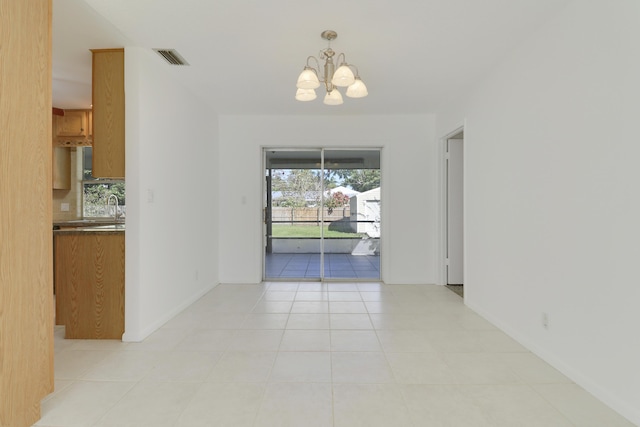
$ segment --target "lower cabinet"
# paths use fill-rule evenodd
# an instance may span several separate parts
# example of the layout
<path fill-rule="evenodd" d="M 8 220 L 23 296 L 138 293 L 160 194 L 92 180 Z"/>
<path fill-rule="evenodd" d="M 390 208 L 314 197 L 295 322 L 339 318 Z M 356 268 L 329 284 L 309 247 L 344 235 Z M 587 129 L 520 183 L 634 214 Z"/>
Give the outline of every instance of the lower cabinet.
<path fill-rule="evenodd" d="M 121 339 L 124 332 L 124 294 L 125 240 L 124 232 L 110 232 L 74 230 L 54 231 L 54 272 L 56 288 L 56 324 L 65 326 L 65 338 L 96 339 Z"/>

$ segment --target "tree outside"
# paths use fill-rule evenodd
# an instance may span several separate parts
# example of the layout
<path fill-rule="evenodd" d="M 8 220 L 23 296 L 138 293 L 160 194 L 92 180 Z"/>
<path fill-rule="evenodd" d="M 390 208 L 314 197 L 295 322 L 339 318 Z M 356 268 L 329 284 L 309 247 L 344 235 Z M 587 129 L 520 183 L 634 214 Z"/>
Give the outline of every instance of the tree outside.
<path fill-rule="evenodd" d="M 375 188 L 380 187 L 380 169 L 349 169 L 347 170 L 336 170 L 335 172 L 342 181 L 343 185 L 350 187 L 354 190 L 360 192 L 364 192 Z"/>
<path fill-rule="evenodd" d="M 110 195 L 115 195 L 118 199 L 118 209 L 120 214 L 122 214 L 126 205 L 125 194 L 125 186 L 124 182 L 85 182 L 84 187 L 84 217 L 98 217 L 109 216 L 112 214 L 107 211 L 107 200 Z"/>
<path fill-rule="evenodd" d="M 272 191 L 281 193 L 281 197 L 273 201 L 274 206 L 291 207 L 299 207 L 316 206 L 320 205 L 321 189 L 321 181 L 324 176 L 324 190 L 330 190 L 340 185 L 349 187 L 358 192 L 364 192 L 380 186 L 380 169 L 346 169 L 328 170 L 323 174 L 318 169 L 280 169 L 273 170 L 272 181 Z M 348 204 L 348 196 L 338 192 L 324 198 L 323 203 L 328 207 L 339 207 Z"/>
<path fill-rule="evenodd" d="M 303 207 L 319 203 L 321 186 L 320 183 L 320 171 L 308 169 L 291 169 L 287 170 L 274 170 L 272 181 L 272 191 L 281 192 L 282 196 L 278 200 L 274 200 L 274 205 L 286 207 Z"/>
<path fill-rule="evenodd" d="M 339 191 L 338 191 L 331 194 L 327 197 L 325 197 L 324 206 L 328 208 L 329 215 L 331 214 L 333 209 L 336 208 L 346 206 L 349 204 L 349 197 Z"/>
<path fill-rule="evenodd" d="M 107 217 L 115 215 L 115 211 L 108 212 L 107 207 L 107 201 L 110 195 L 115 195 L 118 200 L 118 205 L 116 208 L 119 216 L 123 217 L 126 211 L 125 184 L 124 180 L 119 180 L 96 178 L 92 175 L 92 147 L 82 147 L 82 161 L 83 208 L 83 217 Z"/>

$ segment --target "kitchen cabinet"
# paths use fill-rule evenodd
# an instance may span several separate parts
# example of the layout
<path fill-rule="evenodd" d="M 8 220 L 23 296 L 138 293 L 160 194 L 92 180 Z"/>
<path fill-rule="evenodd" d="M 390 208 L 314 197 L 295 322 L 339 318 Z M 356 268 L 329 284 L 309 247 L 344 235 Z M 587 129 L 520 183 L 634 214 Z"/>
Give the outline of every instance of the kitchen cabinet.
<path fill-rule="evenodd" d="M 57 136 L 56 124 L 58 115 L 54 114 L 52 117 L 52 139 L 53 143 L 52 156 L 52 189 L 63 189 L 67 190 L 71 188 L 71 154 L 69 148 L 62 148 L 57 146 L 57 141 L 56 134 Z"/>
<path fill-rule="evenodd" d="M 52 220 L 51 172 L 49 163 L 51 156 L 51 112 L 52 81 L 51 24 L 52 0 L 22 0 L 18 1 L 0 1 L 0 98 L 2 122 L 0 126 L 0 246 L 0 425 L 19 427 L 34 425 L 40 417 L 41 400 L 54 390 L 54 344 L 52 276 L 52 242 L 50 237 Z"/>
<path fill-rule="evenodd" d="M 87 110 L 88 128 L 88 137 L 89 141 L 92 141 L 93 139 L 93 114 L 92 110 Z"/>
<path fill-rule="evenodd" d="M 97 178 L 125 178 L 125 105 L 124 82 L 124 49 L 100 49 L 92 51 L 93 60 L 92 79 L 93 123 L 93 154 L 92 175 Z"/>
<path fill-rule="evenodd" d="M 53 159 L 52 166 L 52 189 L 65 189 L 67 190 L 71 188 L 71 153 L 69 148 L 57 147 L 53 147 L 52 158 Z"/>
<path fill-rule="evenodd" d="M 85 138 L 89 136 L 88 127 L 88 118 L 86 110 L 65 110 L 63 116 L 57 116 L 56 131 L 56 135 L 59 137 L 76 137 Z"/>
<path fill-rule="evenodd" d="M 121 339 L 124 332 L 125 231 L 107 231 L 100 227 L 94 228 L 83 228 L 63 229 L 54 231 L 54 274 L 56 289 L 56 324 L 65 326 L 65 339 Z"/>
<path fill-rule="evenodd" d="M 93 137 L 92 126 L 92 110 L 77 110 L 69 109 L 63 111 L 63 115 L 58 115 L 54 116 L 54 127 L 55 131 L 54 146 L 66 147 L 91 146 Z"/>

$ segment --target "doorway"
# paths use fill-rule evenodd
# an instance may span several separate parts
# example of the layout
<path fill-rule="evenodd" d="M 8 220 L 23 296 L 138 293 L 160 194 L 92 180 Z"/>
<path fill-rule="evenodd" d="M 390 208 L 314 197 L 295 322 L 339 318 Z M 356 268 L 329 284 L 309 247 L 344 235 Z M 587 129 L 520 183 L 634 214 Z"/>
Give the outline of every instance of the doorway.
<path fill-rule="evenodd" d="M 264 267 L 263 280 L 380 280 L 380 234 L 381 226 L 380 203 L 380 149 L 319 149 L 264 148 L 264 155 Z"/>
<path fill-rule="evenodd" d="M 464 186 L 464 133 L 461 131 L 445 139 L 445 212 L 446 231 L 445 244 L 445 284 L 462 296 L 463 295 L 464 275 Z"/>

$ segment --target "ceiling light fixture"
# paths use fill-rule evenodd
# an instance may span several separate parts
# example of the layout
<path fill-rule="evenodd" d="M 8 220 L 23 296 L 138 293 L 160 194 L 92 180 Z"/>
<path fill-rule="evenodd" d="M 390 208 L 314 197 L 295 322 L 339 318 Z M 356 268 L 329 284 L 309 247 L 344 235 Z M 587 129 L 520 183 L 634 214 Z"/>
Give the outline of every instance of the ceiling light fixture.
<path fill-rule="evenodd" d="M 323 102 L 328 105 L 339 105 L 343 103 L 343 97 L 336 87 L 347 87 L 346 96 L 353 98 L 361 98 L 367 96 L 368 92 L 366 87 L 359 76 L 357 67 L 346 62 L 344 53 L 340 53 L 337 57 L 340 66 L 336 69 L 333 59 L 336 54 L 330 47 L 331 41 L 337 38 L 337 33 L 331 30 L 327 30 L 321 33 L 321 37 L 329 42 L 329 46 L 320 52 L 320 60 L 325 60 L 322 75 L 319 60 L 314 56 L 308 56 L 306 65 L 298 78 L 295 99 L 299 101 L 310 101 L 316 99 L 315 89 L 319 87 L 321 82 L 325 83 L 326 93 Z M 317 68 L 310 66 L 310 59 L 316 62 Z"/>

